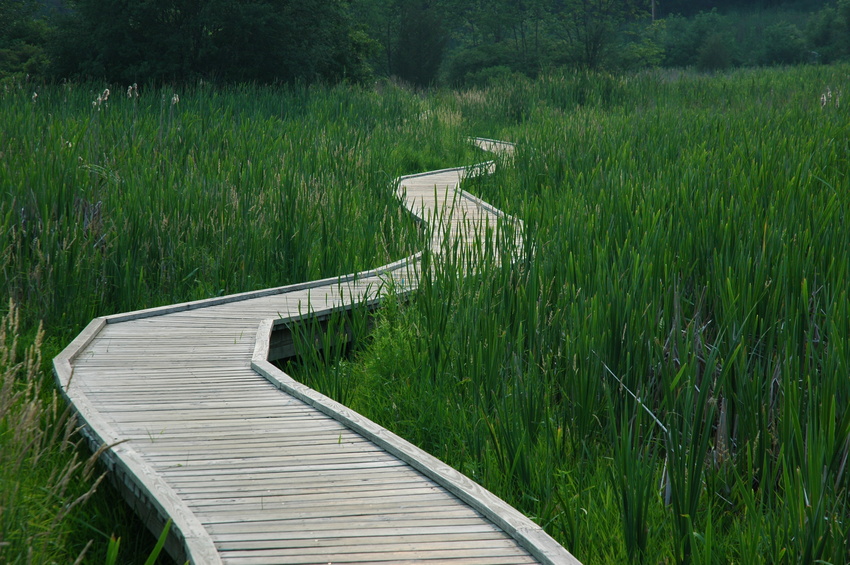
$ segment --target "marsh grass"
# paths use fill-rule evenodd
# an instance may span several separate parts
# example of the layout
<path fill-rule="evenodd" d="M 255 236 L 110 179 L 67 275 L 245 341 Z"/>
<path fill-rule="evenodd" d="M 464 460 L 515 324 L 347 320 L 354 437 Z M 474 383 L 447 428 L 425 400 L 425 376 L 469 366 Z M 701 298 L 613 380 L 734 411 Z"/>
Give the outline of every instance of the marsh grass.
<path fill-rule="evenodd" d="M 22 308 L 25 321 L 32 326 L 39 319 L 70 334 L 97 315 L 315 279 L 365 269 L 407 255 L 419 239 L 413 223 L 401 211 L 389 180 L 401 174 L 468 160 L 471 153 L 457 126 L 429 111 L 430 102 L 397 88 L 386 88 L 382 94 L 353 88 L 278 89 L 245 87 L 221 91 L 202 87 L 182 92 L 138 89 L 123 97 L 117 86 L 106 100 L 103 91 L 81 84 L 42 90 L 35 104 L 20 90 L 3 91 L 3 158 L 0 162 L 0 181 L 10 192 L 0 205 L 0 227 L 7 236 L 0 257 L 3 282 Z"/>
<path fill-rule="evenodd" d="M 846 212 L 850 207 L 846 105 L 824 95 L 847 83 L 848 67 L 801 67 L 796 69 L 745 71 L 711 77 L 687 73 L 653 72 L 629 76 L 555 75 L 538 80 L 443 96 L 443 102 L 486 135 L 518 142 L 512 165 L 466 185 L 471 192 L 524 221 L 524 257 L 513 265 L 493 263 L 473 276 L 457 277 L 461 251 L 426 272 L 415 299 L 383 310 L 370 342 L 345 371 L 363 374 L 350 405 L 463 471 L 537 520 L 584 562 L 705 563 L 733 562 L 842 563 L 850 560 L 847 460 L 850 449 L 850 387 L 846 367 L 850 332 Z"/>

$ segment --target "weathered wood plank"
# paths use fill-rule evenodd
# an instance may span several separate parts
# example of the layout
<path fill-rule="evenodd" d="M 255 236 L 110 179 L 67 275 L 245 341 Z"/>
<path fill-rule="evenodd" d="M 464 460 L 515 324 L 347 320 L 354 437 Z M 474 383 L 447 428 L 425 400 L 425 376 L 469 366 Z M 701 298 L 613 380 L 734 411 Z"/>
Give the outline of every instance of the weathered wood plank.
<path fill-rule="evenodd" d="M 513 545 L 513 541 L 505 538 L 502 532 L 492 531 L 491 532 L 407 535 L 402 538 L 388 540 L 386 536 L 340 537 L 307 538 L 293 539 L 278 539 L 274 538 L 245 540 L 238 536 L 222 536 L 218 543 L 218 547 L 223 550 L 234 549 L 264 549 L 277 548 L 281 549 L 354 547 L 361 546 L 378 546 L 406 548 L 424 548 L 433 546 L 442 547 L 457 545 L 465 547 L 474 546 L 480 544 L 491 544 L 496 546 Z"/>
<path fill-rule="evenodd" d="M 198 518 L 203 522 L 218 520 L 250 521 L 261 512 L 266 520 L 276 518 L 287 523 L 281 525 L 281 529 L 292 530 L 291 521 L 297 521 L 299 527 L 313 521 L 324 523 L 336 523 L 338 527 L 347 527 L 353 522 L 360 523 L 364 518 L 380 515 L 380 522 L 398 522 L 402 520 L 418 520 L 423 523 L 436 520 L 442 520 L 446 523 L 456 524 L 463 520 L 468 520 L 472 523 L 481 521 L 481 516 L 470 516 L 470 508 L 459 505 L 431 505 L 425 501 L 417 506 L 410 505 L 403 507 L 378 504 L 341 505 L 331 504 L 317 505 L 320 503 L 297 505 L 263 500 L 253 504 L 246 504 L 215 506 L 206 506 L 190 505 Z"/>
<path fill-rule="evenodd" d="M 388 520 L 381 516 L 366 515 L 357 520 L 343 520 L 339 521 L 294 519 L 290 520 L 283 518 L 263 519 L 255 517 L 251 520 L 242 519 L 230 520 L 223 519 L 205 520 L 204 525 L 212 532 L 243 532 L 247 533 L 269 531 L 278 533 L 282 539 L 292 535 L 317 536 L 322 532 L 339 536 L 360 536 L 381 534 L 402 536 L 408 533 L 431 533 L 459 531 L 488 531 L 484 526 L 485 522 L 478 517 L 439 519 L 424 519 Z M 489 525 L 492 531 L 499 531 L 496 527 Z"/>
<path fill-rule="evenodd" d="M 530 556 L 527 560 L 514 556 L 498 557 L 481 557 L 449 559 L 444 557 L 431 559 L 413 556 L 408 557 L 398 556 L 391 556 L 385 559 L 366 559 L 362 556 L 356 558 L 352 557 L 355 563 L 362 565 L 376 565 L 390 563 L 398 565 L 429 563 L 444 563 L 450 565 L 515 565 L 527 563 L 536 563 Z M 228 565 L 297 565 L 301 563 L 309 563 L 322 565 L 324 561 L 316 561 L 314 557 L 308 557 L 304 560 L 296 560 L 291 557 L 285 557 L 275 558 L 267 555 L 253 557 L 249 554 L 228 554 L 225 558 Z M 348 559 L 332 558 L 327 563 L 339 563 L 352 562 Z"/>
<path fill-rule="evenodd" d="M 311 499 L 311 497 L 336 493 L 338 503 L 342 505 L 352 502 L 358 494 L 366 492 L 368 498 L 394 496 L 404 492 L 403 496 L 410 496 L 415 493 L 411 490 L 409 482 L 395 482 L 383 483 L 372 480 L 350 481 L 352 480 L 323 482 L 320 486 L 314 483 L 305 483 L 298 488 L 288 483 L 287 488 L 264 489 L 251 492 L 215 491 L 205 492 L 182 490 L 188 500 L 192 500 L 193 506 L 230 503 L 235 504 L 249 503 L 258 499 L 288 501 L 294 502 Z M 442 496 L 438 498 L 431 498 L 433 505 L 459 506 L 459 502 L 451 497 Z M 442 489 L 437 484 L 430 484 L 431 489 Z M 429 483 L 423 482 L 421 488 L 426 488 Z"/>
<path fill-rule="evenodd" d="M 342 552 L 337 549 L 329 551 L 321 548 L 311 551 L 284 549 L 250 550 L 230 550 L 225 552 L 224 558 L 228 560 L 241 559 L 243 563 L 255 563 L 264 565 L 275 562 L 293 564 L 304 564 L 317 563 L 317 557 L 328 563 L 358 563 L 379 561 L 396 563 L 407 561 L 445 561 L 454 562 L 462 560 L 472 560 L 476 563 L 492 559 L 501 559 L 503 563 L 533 563 L 531 556 L 519 549 L 485 544 L 470 548 L 456 547 L 444 548 L 434 547 L 423 550 L 376 546 L 359 552 Z"/>
<path fill-rule="evenodd" d="M 516 544 L 504 539 L 478 539 L 419 541 L 413 543 L 397 542 L 393 543 L 381 538 L 365 538 L 373 541 L 369 543 L 351 543 L 351 541 L 359 541 L 364 538 L 345 539 L 345 545 L 332 545 L 316 540 L 310 545 L 302 544 L 292 547 L 287 541 L 279 542 L 275 540 L 219 544 L 219 549 L 223 552 L 274 550 L 276 556 L 322 556 L 329 558 L 353 550 L 353 554 L 375 553 L 424 552 L 445 551 L 459 552 L 473 552 L 473 555 L 486 556 L 488 551 L 496 553 L 492 556 L 506 555 L 526 557 L 530 562 L 534 562 L 528 554 L 516 551 Z"/>
<path fill-rule="evenodd" d="M 420 475 L 412 471 L 408 466 L 401 465 L 393 467 L 371 468 L 364 470 L 328 469 L 317 471 L 292 471 L 282 475 L 267 475 L 253 478 L 248 482 L 238 474 L 200 478 L 194 478 L 179 482 L 179 477 L 172 480 L 172 486 L 177 491 L 201 498 L 207 493 L 217 497 L 223 492 L 232 494 L 263 493 L 273 494 L 289 492 L 291 488 L 298 488 L 308 492 L 313 490 L 318 491 L 329 488 L 339 483 L 346 484 L 352 483 L 373 484 L 381 480 L 392 481 L 400 480 L 415 481 Z M 430 481 L 423 484 L 437 484 Z"/>

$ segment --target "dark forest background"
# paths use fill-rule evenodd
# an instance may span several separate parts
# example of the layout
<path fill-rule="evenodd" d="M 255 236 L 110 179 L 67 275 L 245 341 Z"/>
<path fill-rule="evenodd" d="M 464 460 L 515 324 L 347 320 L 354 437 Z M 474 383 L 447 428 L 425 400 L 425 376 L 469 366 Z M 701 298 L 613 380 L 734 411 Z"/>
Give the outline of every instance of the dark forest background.
<path fill-rule="evenodd" d="M 557 67 L 618 71 L 652 67 L 693 67 L 707 72 L 742 66 L 833 62 L 850 57 L 850 0 L 823 1 L 733 0 L 120 0 L 0 0 L 0 79 L 49 81 L 91 79 L 126 84 L 152 84 L 197 82 L 362 82 L 389 76 L 417 86 L 485 84 L 492 81 L 529 76 Z"/>

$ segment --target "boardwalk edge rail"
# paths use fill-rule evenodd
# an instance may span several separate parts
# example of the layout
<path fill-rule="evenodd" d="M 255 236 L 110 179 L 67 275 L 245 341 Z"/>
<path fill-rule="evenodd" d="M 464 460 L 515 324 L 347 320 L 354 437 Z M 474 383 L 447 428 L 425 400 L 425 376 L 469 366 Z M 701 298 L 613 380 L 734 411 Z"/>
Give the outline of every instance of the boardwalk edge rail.
<path fill-rule="evenodd" d="M 291 323 L 290 319 L 266 319 L 259 325 L 251 367 L 282 391 L 314 407 L 406 463 L 445 488 L 495 524 L 515 539 L 536 558 L 546 565 L 579 564 L 578 560 L 552 538 L 540 527 L 511 506 L 458 471 L 390 431 L 324 395 L 298 382 L 267 360 L 271 334 L 276 324 Z M 315 314 L 322 315 L 328 312 L 322 311 Z"/>

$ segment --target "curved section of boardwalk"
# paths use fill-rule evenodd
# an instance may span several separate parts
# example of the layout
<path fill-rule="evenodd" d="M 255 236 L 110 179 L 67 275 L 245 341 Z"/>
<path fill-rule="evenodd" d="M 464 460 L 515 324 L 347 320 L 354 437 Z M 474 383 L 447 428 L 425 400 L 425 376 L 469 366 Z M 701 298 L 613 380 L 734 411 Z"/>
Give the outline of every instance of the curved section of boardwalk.
<path fill-rule="evenodd" d="M 373 271 L 287 287 L 98 318 L 53 362 L 61 389 L 79 413 L 93 447 L 110 446 L 102 456 L 131 505 L 156 533 L 169 517 L 175 525 L 167 548 L 177 559 L 206 564 L 449 562 L 454 563 L 578 563 L 571 555 L 528 519 L 480 486 L 395 435 L 288 377 L 268 361 L 273 329 L 358 304 L 376 302 L 390 287 L 394 292 L 414 290 L 418 281 L 419 255 Z M 466 173 L 489 171 L 490 163 L 471 169 L 453 169 L 400 178 L 399 191 L 408 209 L 419 218 L 447 226 L 433 231 L 432 247 L 438 250 L 449 239 L 478 237 L 482 226 L 496 227 L 500 212 L 458 189 Z M 506 150 L 513 146 L 488 140 L 477 140 L 487 150 Z"/>

